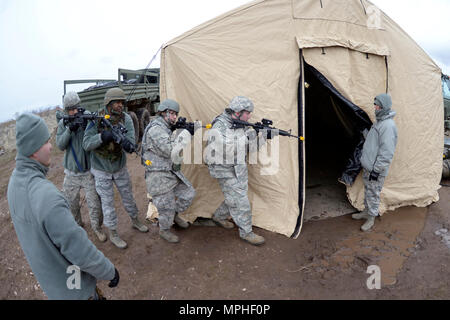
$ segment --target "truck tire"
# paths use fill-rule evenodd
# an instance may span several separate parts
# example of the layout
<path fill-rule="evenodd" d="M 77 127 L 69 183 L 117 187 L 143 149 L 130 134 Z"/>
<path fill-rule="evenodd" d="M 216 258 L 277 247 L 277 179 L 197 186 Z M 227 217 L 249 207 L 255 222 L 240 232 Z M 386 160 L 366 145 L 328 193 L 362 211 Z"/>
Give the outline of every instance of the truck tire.
<path fill-rule="evenodd" d="M 135 113 L 131 111 L 132 112 L 128 112 L 128 113 L 132 119 L 135 132 L 135 144 L 138 144 L 139 140 L 139 122 L 137 117 Z"/>
<path fill-rule="evenodd" d="M 139 138 L 141 141 L 145 130 L 145 129 L 150 121 L 150 112 L 146 109 L 141 109 L 139 110 L 138 110 L 137 114 L 139 121 Z"/>

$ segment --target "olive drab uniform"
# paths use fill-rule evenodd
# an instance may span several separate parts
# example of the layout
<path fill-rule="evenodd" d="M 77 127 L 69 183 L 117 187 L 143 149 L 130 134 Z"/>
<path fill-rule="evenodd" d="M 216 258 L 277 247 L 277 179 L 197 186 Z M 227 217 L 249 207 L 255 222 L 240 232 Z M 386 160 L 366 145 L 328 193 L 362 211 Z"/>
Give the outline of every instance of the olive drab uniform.
<path fill-rule="evenodd" d="M 171 227 L 177 214 L 186 211 L 191 204 L 195 196 L 195 190 L 190 182 L 177 167 L 172 160 L 172 151 L 178 143 L 184 144 L 191 139 L 190 133 L 186 130 L 180 130 L 178 137 L 173 133 L 169 125 L 162 116 L 159 116 L 151 121 L 145 130 L 142 143 L 143 158 L 152 162 L 151 166 L 146 166 L 146 170 L 145 177 L 148 194 L 152 196 L 153 202 L 157 209 L 159 216 L 159 226 L 161 230 L 169 230 Z"/>
<path fill-rule="evenodd" d="M 258 148 L 247 148 L 256 145 L 256 143 L 249 144 L 249 139 L 256 139 L 255 129 L 249 128 L 240 128 L 232 129 L 232 120 L 231 115 L 225 112 L 214 119 L 211 130 L 208 133 L 208 147 L 211 152 L 216 152 L 221 149 L 223 157 L 213 158 L 209 152 L 206 153 L 206 161 L 211 176 L 217 179 L 222 190 L 225 199 L 213 214 L 213 220 L 224 220 L 231 216 L 233 220 L 239 228 L 239 234 L 242 237 L 252 232 L 252 215 L 250 203 L 248 197 L 248 172 L 247 165 L 245 161 L 246 151 L 255 152 Z M 239 162 L 238 150 L 245 150 L 244 158 L 243 156 Z M 232 162 L 228 161 L 230 153 Z"/>
<path fill-rule="evenodd" d="M 115 230 L 117 226 L 117 216 L 114 205 L 114 195 L 113 184 L 114 182 L 122 198 L 125 209 L 131 218 L 136 218 L 138 214 L 138 209 L 133 195 L 131 181 L 126 165 L 126 155 L 121 146 L 113 142 L 104 144 L 101 139 L 101 134 L 103 130 L 111 130 L 101 124 L 101 118 L 96 122 L 90 122 L 86 128 L 83 145 L 86 150 L 91 150 L 91 171 L 95 180 L 95 186 L 101 200 L 104 217 L 104 225 L 110 229 Z M 131 141 L 134 141 L 134 129 L 131 117 L 123 111 L 120 115 L 109 114 L 111 124 L 115 125 L 120 122 L 128 131 L 125 136 Z M 99 112 L 100 117 L 108 114 L 106 107 Z"/>

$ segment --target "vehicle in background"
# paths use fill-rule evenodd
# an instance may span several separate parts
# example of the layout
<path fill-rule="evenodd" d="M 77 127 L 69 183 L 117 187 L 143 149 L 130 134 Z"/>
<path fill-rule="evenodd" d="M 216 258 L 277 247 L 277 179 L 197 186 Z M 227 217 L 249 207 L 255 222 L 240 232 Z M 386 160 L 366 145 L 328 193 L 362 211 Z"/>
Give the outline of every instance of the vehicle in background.
<path fill-rule="evenodd" d="M 81 100 L 81 106 L 85 109 L 91 112 L 95 112 L 104 107 L 103 101 L 106 91 L 112 88 L 117 87 L 123 90 L 127 98 L 125 106 L 125 111 L 131 116 L 134 125 L 136 140 L 136 144 L 141 141 L 145 128 L 155 114 L 160 101 L 159 89 L 160 75 L 160 69 L 156 68 L 136 70 L 118 68 L 118 80 L 101 79 L 64 80 L 64 96 L 66 93 L 66 87 L 69 85 L 91 83 L 95 83 L 95 85 L 89 87 L 77 93 Z"/>

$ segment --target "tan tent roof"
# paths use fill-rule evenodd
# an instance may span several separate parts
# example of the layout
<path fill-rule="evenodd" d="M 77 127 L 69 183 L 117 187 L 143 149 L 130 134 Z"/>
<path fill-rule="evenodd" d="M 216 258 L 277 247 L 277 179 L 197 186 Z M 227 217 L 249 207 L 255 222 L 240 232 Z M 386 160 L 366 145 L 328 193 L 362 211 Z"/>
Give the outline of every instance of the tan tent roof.
<path fill-rule="evenodd" d="M 295 134 L 304 135 L 304 90 L 302 74 L 304 63 L 312 66 L 324 76 L 344 98 L 361 108 L 374 121 L 373 98 L 378 94 L 388 91 L 392 96 L 399 136 L 396 153 L 383 189 L 380 209 L 382 213 L 405 205 L 426 206 L 437 200 L 442 166 L 443 131 L 443 104 L 439 68 L 425 52 L 393 21 L 368 1 L 362 0 L 262 0 L 252 2 L 222 15 L 187 32 L 164 46 L 161 57 L 161 99 L 171 98 L 180 102 L 182 108 L 181 115 L 208 123 L 227 106 L 232 97 L 242 95 L 249 97 L 256 104 L 253 119 L 270 118 L 277 128 L 292 129 Z M 253 225 L 289 236 L 297 237 L 302 227 L 305 189 L 305 146 L 308 142 L 308 135 L 304 143 L 288 138 L 280 138 L 280 169 L 276 175 L 266 176 L 260 174 L 261 165 L 249 165 L 249 197 L 252 205 Z M 186 217 L 193 219 L 198 216 L 210 217 L 223 198 L 217 182 L 210 177 L 206 165 L 185 165 L 184 170 L 196 189 L 198 194 Z M 363 210 L 363 184 L 360 175 L 347 191 L 349 202 L 359 210 Z"/>

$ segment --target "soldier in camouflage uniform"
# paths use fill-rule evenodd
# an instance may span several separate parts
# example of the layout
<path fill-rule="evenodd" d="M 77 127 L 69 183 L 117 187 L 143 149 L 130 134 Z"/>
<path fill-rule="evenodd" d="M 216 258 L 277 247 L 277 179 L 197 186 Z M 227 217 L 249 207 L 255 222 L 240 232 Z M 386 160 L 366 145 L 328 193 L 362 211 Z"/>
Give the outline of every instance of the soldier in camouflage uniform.
<path fill-rule="evenodd" d="M 91 171 L 94 176 L 96 189 L 101 199 L 102 206 L 104 217 L 104 224 L 108 228 L 111 242 L 119 248 L 127 248 L 127 243 L 118 236 L 117 229 L 117 215 L 114 206 L 114 196 L 113 183 L 115 183 L 120 194 L 125 208 L 131 218 L 132 226 L 141 232 L 148 232 L 148 227 L 139 221 L 138 216 L 138 209 L 133 194 L 131 180 L 126 165 L 126 152 L 130 153 L 133 152 L 135 137 L 135 133 L 133 123 L 131 117 L 126 113 L 122 111 L 126 100 L 124 92 L 119 88 L 112 88 L 106 92 L 104 101 L 105 107 L 98 112 L 100 116 L 110 115 L 109 121 L 114 125 L 121 123 L 127 129 L 126 140 L 120 145 L 114 142 L 111 130 L 103 125 L 101 119 L 95 122 L 91 121 L 86 128 L 83 143 L 84 150 L 91 151 Z"/>
<path fill-rule="evenodd" d="M 227 219 L 231 217 L 239 229 L 240 238 L 254 245 L 260 245 L 265 242 L 264 238 L 256 234 L 252 231 L 252 215 L 250 203 L 248 197 L 248 172 L 247 165 L 245 161 L 247 149 L 250 145 L 248 151 L 252 152 L 256 151 L 258 146 L 254 143 L 248 143 L 255 141 L 257 136 L 255 130 L 249 127 L 232 129 L 232 119 L 236 119 L 244 121 L 249 121 L 254 108 L 252 101 L 244 96 L 237 96 L 232 99 L 229 105 L 222 114 L 215 118 L 212 128 L 208 133 L 208 150 L 205 159 L 212 177 L 217 179 L 222 190 L 225 199 L 213 214 L 212 220 L 218 225 L 227 229 L 232 229 L 235 225 Z M 244 155 L 238 155 L 240 151 L 245 151 Z M 222 156 L 217 156 L 218 151 Z"/>
<path fill-rule="evenodd" d="M 80 189 L 84 188 L 91 222 L 91 226 L 99 240 L 103 242 L 106 241 L 106 236 L 101 229 L 103 217 L 100 200 L 94 186 L 94 180 L 90 171 L 90 164 L 89 153 L 83 149 L 82 144 L 84 135 L 85 127 L 79 127 L 79 125 L 72 122 L 65 124 L 62 118 L 58 124 L 56 139 L 56 144 L 59 149 L 65 152 L 63 165 L 65 176 L 63 186 L 63 192 L 69 203 L 72 214 L 79 225 L 83 226 L 80 210 Z M 76 115 L 80 106 L 80 98 L 76 92 L 68 92 L 64 97 L 63 102 L 65 112 L 69 115 Z"/>
<path fill-rule="evenodd" d="M 393 119 L 396 114 L 396 111 L 391 110 L 392 102 L 391 98 L 389 94 L 380 94 L 374 100 L 376 121 L 368 132 L 363 148 L 361 158 L 361 162 L 363 169 L 363 176 L 365 195 L 364 201 L 365 205 L 365 210 L 361 213 L 351 215 L 353 219 L 365 219 L 366 221 L 361 227 L 361 231 L 369 231 L 373 226 L 376 218 L 379 214 L 380 194 L 391 163 L 393 158 L 397 142 L 397 129 Z"/>
<path fill-rule="evenodd" d="M 146 176 L 145 176 L 147 191 L 152 197 L 153 203 L 158 210 L 159 231 L 160 236 L 167 241 L 173 243 L 179 242 L 179 238 L 174 234 L 169 231 L 174 221 L 180 228 L 189 228 L 189 223 L 184 220 L 178 215 L 188 209 L 192 202 L 195 195 L 195 190 L 192 185 L 180 170 L 181 163 L 174 163 L 172 155 L 178 146 L 182 148 L 187 145 L 194 133 L 185 129 L 181 130 L 177 130 L 178 135 L 172 133 L 172 127 L 175 123 L 180 109 L 179 105 L 176 101 L 169 99 L 165 99 L 158 107 L 158 117 L 151 121 L 145 130 L 142 144 L 144 160 L 150 160 L 152 164 L 146 167 Z"/>

